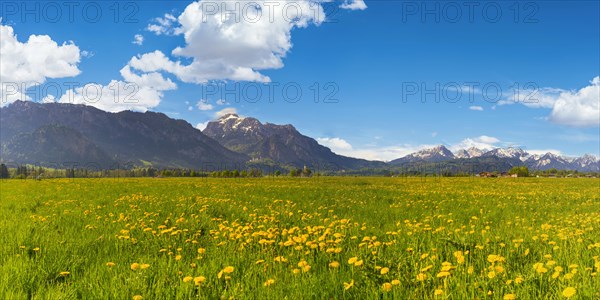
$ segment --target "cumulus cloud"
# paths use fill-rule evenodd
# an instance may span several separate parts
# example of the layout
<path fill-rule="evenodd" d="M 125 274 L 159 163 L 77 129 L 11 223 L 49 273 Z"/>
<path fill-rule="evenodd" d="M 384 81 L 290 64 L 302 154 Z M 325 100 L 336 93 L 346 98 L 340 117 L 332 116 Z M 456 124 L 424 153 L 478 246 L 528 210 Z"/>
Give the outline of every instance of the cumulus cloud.
<path fill-rule="evenodd" d="M 208 111 L 214 109 L 214 107 L 212 104 L 208 103 L 206 99 L 201 99 L 197 104 L 198 109 L 202 111 Z"/>
<path fill-rule="evenodd" d="M 344 9 L 355 10 L 364 10 L 368 7 L 367 6 L 364 1 L 365 0 L 345 0 L 343 4 L 340 5 L 340 8 Z"/>
<path fill-rule="evenodd" d="M 554 123 L 574 127 L 593 127 L 600 126 L 600 77 L 596 77 L 591 80 L 589 85 L 578 90 L 573 91 L 556 88 L 543 88 L 535 90 L 523 91 L 519 91 L 508 99 L 500 101 L 498 104 L 503 105 L 519 103 L 531 108 L 542 108 L 551 109 L 551 113 L 546 119 Z"/>
<path fill-rule="evenodd" d="M 92 83 L 73 89 L 69 90 L 60 98 L 59 102 L 64 103 L 83 104 L 93 106 L 102 110 L 112 112 L 117 112 L 125 110 L 139 111 L 144 112 L 159 105 L 163 96 L 164 91 L 172 90 L 177 88 L 176 84 L 169 79 L 165 79 L 160 73 L 154 72 L 137 74 L 127 65 L 119 71 L 124 80 L 113 80 L 107 85 Z"/>
<path fill-rule="evenodd" d="M 184 82 L 201 84 L 211 80 L 225 80 L 269 82 L 270 78 L 260 73 L 262 70 L 283 68 L 283 59 L 292 47 L 291 33 L 294 28 L 304 28 L 312 24 L 320 25 L 325 18 L 324 9 L 318 1 L 256 1 L 252 2 L 236 1 L 209 1 L 201 0 L 188 5 L 177 18 L 171 15 L 155 19 L 155 24 L 151 24 L 147 29 L 158 34 L 172 33 L 183 35 L 186 45 L 174 49 L 171 54 L 184 59 L 191 59 L 191 63 L 187 64 L 172 60 L 159 51 L 142 55 L 132 66 L 145 71 L 156 71 L 160 70 L 172 73 Z M 237 7 L 243 16 L 227 13 Z"/>
<path fill-rule="evenodd" d="M 64 42 L 61 46 L 47 35 L 31 35 L 26 42 L 20 42 L 12 27 L 0 24 L 0 70 L 0 105 L 8 104 L 17 100 L 32 100 L 24 93 L 27 88 L 42 84 L 49 79 L 54 79 L 77 76 L 81 72 L 78 67 L 81 55 L 79 47 L 72 42 Z"/>
<path fill-rule="evenodd" d="M 158 17 L 154 19 L 152 23 L 147 26 L 146 30 L 150 31 L 157 35 L 172 35 L 176 32 L 174 26 L 177 20 L 177 18 L 171 14 L 167 13 L 162 17 Z"/>
<path fill-rule="evenodd" d="M 144 41 L 144 37 L 140 34 L 136 34 L 134 37 L 134 39 L 132 43 L 138 45 L 142 45 Z"/>
<path fill-rule="evenodd" d="M 471 110 L 478 111 L 482 111 L 484 110 L 483 107 L 479 106 L 470 106 L 469 109 Z"/>
<path fill-rule="evenodd" d="M 589 83 L 591 84 L 575 92 L 569 91 L 561 93 L 559 97 L 554 104 L 549 120 L 555 123 L 577 127 L 585 127 L 600 126 L 600 77 L 596 77 Z"/>
<path fill-rule="evenodd" d="M 352 150 L 352 145 L 343 139 L 339 138 L 317 138 L 318 143 L 331 149 L 335 152 L 338 151 L 345 151 Z"/>

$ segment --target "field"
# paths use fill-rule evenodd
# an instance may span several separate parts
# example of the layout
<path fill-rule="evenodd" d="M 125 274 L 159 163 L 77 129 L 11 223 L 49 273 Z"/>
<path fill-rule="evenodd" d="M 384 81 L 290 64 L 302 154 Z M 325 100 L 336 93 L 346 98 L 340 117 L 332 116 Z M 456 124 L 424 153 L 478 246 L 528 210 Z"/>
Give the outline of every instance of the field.
<path fill-rule="evenodd" d="M 371 299 L 600 299 L 600 179 L 506 178 L 343 178 L 300 178 L 220 179 L 216 178 L 170 179 L 105 179 L 5 180 L 1 182 L 0 221 L 0 299 L 178 299 L 201 298 L 268 299 L 344 299 L 348 298 Z"/>

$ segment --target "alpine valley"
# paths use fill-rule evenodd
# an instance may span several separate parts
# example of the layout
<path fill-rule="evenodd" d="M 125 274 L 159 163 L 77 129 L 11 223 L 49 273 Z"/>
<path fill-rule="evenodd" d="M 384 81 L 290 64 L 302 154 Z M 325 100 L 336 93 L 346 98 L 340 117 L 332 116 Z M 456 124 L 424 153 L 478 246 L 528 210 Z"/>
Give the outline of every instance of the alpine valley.
<path fill-rule="evenodd" d="M 581 157 L 564 157 L 550 153 L 542 154 L 531 154 L 520 148 L 479 149 L 474 147 L 453 152 L 443 145 L 421 150 L 389 162 L 373 161 L 338 155 L 312 138 L 301 134 L 294 126 L 264 123 L 254 118 L 228 114 L 208 123 L 202 132 L 185 121 L 172 119 L 161 113 L 149 112 L 142 113 L 127 111 L 116 113 L 105 112 L 90 106 L 53 103 L 44 104 L 26 101 L 17 101 L 0 109 L 0 162 L 9 165 L 27 164 L 48 167 L 82 166 L 93 165 L 99 168 L 137 167 L 204 169 L 235 169 L 250 168 L 286 170 L 306 167 L 323 171 L 353 173 L 357 174 L 369 172 L 380 173 L 386 170 L 407 171 L 438 169 L 450 173 L 476 173 L 486 171 L 504 172 L 516 166 L 526 166 L 531 170 L 574 170 L 582 172 L 599 172 L 600 163 L 597 157 L 587 154 Z"/>

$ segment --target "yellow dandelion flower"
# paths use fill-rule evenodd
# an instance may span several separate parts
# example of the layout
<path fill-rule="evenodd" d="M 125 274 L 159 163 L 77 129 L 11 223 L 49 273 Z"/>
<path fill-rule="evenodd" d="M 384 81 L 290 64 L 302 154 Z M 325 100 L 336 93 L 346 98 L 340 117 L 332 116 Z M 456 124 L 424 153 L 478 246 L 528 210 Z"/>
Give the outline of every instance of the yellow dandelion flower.
<path fill-rule="evenodd" d="M 437 289 L 434 291 L 434 295 L 437 296 L 439 296 L 444 294 L 443 290 L 439 289 Z"/>
<path fill-rule="evenodd" d="M 106 265 L 108 267 L 112 267 L 116 265 L 114 262 L 107 262 Z"/>
<path fill-rule="evenodd" d="M 195 285 L 199 285 L 207 280 L 206 279 L 204 276 L 198 276 L 193 279 Z"/>
<path fill-rule="evenodd" d="M 390 291 L 392 288 L 392 284 L 387 282 L 382 285 L 382 290 L 386 292 Z"/>
<path fill-rule="evenodd" d="M 391 281 L 391 284 L 395 286 L 399 285 L 400 283 L 401 282 L 397 279 L 395 279 Z"/>
<path fill-rule="evenodd" d="M 450 272 L 444 271 L 440 272 L 436 275 L 436 277 L 441 278 L 446 277 L 451 275 Z"/>
<path fill-rule="evenodd" d="M 348 260 L 348 264 L 354 264 L 358 259 L 357 257 L 353 257 Z"/>
<path fill-rule="evenodd" d="M 65 277 L 69 275 L 71 273 L 66 271 L 65 271 L 63 272 L 58 273 L 61 274 L 59 275 Z"/>
<path fill-rule="evenodd" d="M 133 263 L 133 265 L 132 263 L 130 267 L 132 271 L 133 269 L 134 271 L 139 269 L 140 268 L 140 264 L 138 263 Z"/>
<path fill-rule="evenodd" d="M 224 273 L 229 274 L 234 272 L 234 267 L 232 266 L 228 266 L 224 268 L 223 271 Z"/>
<path fill-rule="evenodd" d="M 141 300 L 144 298 L 140 295 L 136 295 L 131 298 L 134 300 Z"/>
<path fill-rule="evenodd" d="M 267 287 L 275 283 L 275 279 L 267 279 L 269 280 L 265 281 L 264 286 Z"/>
<path fill-rule="evenodd" d="M 178 261 L 182 259 L 182 256 L 180 255 L 176 255 L 175 258 L 176 261 Z"/>
<path fill-rule="evenodd" d="M 200 248 L 197 250 L 198 254 L 205 254 L 206 250 L 205 248 Z"/>
<path fill-rule="evenodd" d="M 334 261 L 330 263 L 329 266 L 331 268 L 337 268 L 341 265 L 340 264 L 338 261 Z"/>
<path fill-rule="evenodd" d="M 351 281 L 347 283 L 345 282 L 343 283 L 344 287 L 344 290 L 348 290 L 354 286 L 354 280 L 352 279 Z"/>
<path fill-rule="evenodd" d="M 419 273 L 416 277 L 416 278 L 418 281 L 422 281 L 426 280 L 427 276 L 427 275 L 423 273 Z"/>
<path fill-rule="evenodd" d="M 516 277 L 514 281 L 515 281 L 516 284 L 520 284 L 520 283 L 524 282 L 524 281 L 523 277 L 519 276 L 517 277 Z"/>
<path fill-rule="evenodd" d="M 575 295 L 576 293 L 576 289 L 572 287 L 568 287 L 564 289 L 562 293 L 563 297 L 569 298 Z"/>
<path fill-rule="evenodd" d="M 190 282 L 194 279 L 193 278 L 192 276 L 187 276 L 183 278 L 183 282 L 185 283 Z"/>
<path fill-rule="evenodd" d="M 355 262 L 354 265 L 358 267 L 363 265 L 364 261 L 363 263 L 363 260 L 359 260 Z"/>
<path fill-rule="evenodd" d="M 382 269 L 381 267 L 380 274 L 383 275 L 384 275 L 388 273 L 389 272 L 389 268 L 385 267 L 383 267 Z"/>
<path fill-rule="evenodd" d="M 504 294 L 503 300 L 514 300 L 516 299 L 516 295 L 514 294 L 506 294 L 505 296 Z"/>
<path fill-rule="evenodd" d="M 146 269 L 150 267 L 150 265 L 145 263 L 143 264 L 141 264 L 140 267 L 142 269 Z"/>
<path fill-rule="evenodd" d="M 292 273 L 294 274 L 298 274 L 302 271 L 301 270 L 297 268 L 293 268 L 295 269 L 292 269 Z"/>

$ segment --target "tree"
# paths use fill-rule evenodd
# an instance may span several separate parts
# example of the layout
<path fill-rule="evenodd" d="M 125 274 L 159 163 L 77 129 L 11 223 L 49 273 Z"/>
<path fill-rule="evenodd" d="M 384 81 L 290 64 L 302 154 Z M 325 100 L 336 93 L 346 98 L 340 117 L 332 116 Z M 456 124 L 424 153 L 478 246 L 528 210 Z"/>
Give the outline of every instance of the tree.
<path fill-rule="evenodd" d="M 275 172 L 275 176 L 280 176 L 281 175 L 281 171 L 280 170 L 276 170 Z"/>
<path fill-rule="evenodd" d="M 509 172 L 509 174 L 517 174 L 518 177 L 528 177 L 529 175 L 529 171 L 527 167 L 526 166 L 522 166 L 516 167 L 515 165 Z"/>

